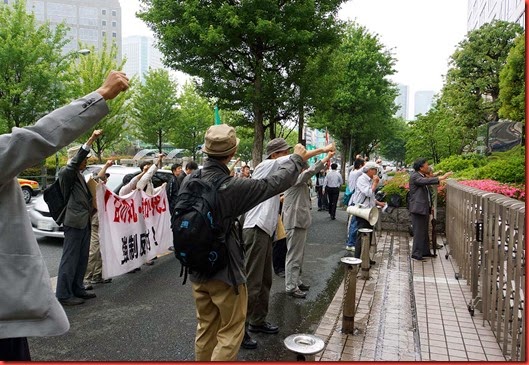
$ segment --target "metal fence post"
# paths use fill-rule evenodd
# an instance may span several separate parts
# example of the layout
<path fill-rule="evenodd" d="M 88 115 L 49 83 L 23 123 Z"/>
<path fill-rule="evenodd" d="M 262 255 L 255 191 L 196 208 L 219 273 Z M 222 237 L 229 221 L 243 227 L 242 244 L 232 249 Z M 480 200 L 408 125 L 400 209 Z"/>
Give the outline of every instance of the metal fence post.
<path fill-rule="evenodd" d="M 361 255 L 361 259 L 362 279 L 366 280 L 369 279 L 370 261 L 369 253 L 370 251 L 370 236 L 374 230 L 367 228 L 361 228 L 357 231 L 361 234 L 361 248 L 362 246 Z"/>
<path fill-rule="evenodd" d="M 356 310 L 356 305 L 355 301 L 356 297 L 356 276 L 358 272 L 359 266 L 362 262 L 362 260 L 351 257 L 345 257 L 340 260 L 345 264 L 344 293 L 342 306 L 343 310 L 342 311 L 343 316 L 342 321 L 342 332 L 352 334 L 354 333 L 354 317 Z"/>

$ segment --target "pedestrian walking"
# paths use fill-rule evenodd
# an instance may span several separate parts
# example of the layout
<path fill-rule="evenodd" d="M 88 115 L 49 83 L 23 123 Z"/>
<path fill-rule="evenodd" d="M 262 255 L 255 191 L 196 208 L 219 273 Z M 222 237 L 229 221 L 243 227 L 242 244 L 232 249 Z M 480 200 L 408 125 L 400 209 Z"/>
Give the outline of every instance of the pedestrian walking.
<path fill-rule="evenodd" d="M 354 193 L 356 189 L 356 184 L 358 177 L 362 175 L 363 172 L 362 169 L 366 162 L 361 158 L 357 158 L 353 164 L 353 171 L 350 172 L 348 179 L 348 183 L 349 189 L 352 193 L 351 197 L 348 203 L 348 207 L 349 206 L 353 205 L 353 199 Z M 346 250 L 353 251 L 355 246 L 357 234 L 357 221 L 354 216 L 349 216 L 348 239 L 346 245 Z"/>
<path fill-rule="evenodd" d="M 316 174 L 316 183 L 315 187 L 317 195 L 317 199 L 318 211 L 328 210 L 328 198 L 326 193 L 324 193 L 323 188 L 324 181 L 325 179 L 325 175 L 326 175 L 324 170 L 323 170 Z"/>
<path fill-rule="evenodd" d="M 331 167 L 331 171 L 329 171 L 325 177 L 322 189 L 328 195 L 329 205 L 329 213 L 331 220 L 335 220 L 337 204 L 339 196 L 340 188 L 343 183 L 342 175 L 337 171 L 337 164 L 332 162 Z"/>

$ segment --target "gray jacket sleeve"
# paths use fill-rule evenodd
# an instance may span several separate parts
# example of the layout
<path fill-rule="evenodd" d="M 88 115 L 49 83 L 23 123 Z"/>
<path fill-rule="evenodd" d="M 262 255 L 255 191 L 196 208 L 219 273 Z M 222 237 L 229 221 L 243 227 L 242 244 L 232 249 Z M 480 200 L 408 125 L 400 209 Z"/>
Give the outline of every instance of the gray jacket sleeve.
<path fill-rule="evenodd" d="M 35 165 L 54 153 L 72 142 L 81 135 L 89 130 L 99 122 L 109 112 L 106 102 L 99 94 L 94 92 L 76 101 L 45 116 L 32 126 L 21 128 L 13 128 L 11 133 L 0 135 L 0 167 L 0 185 L 16 176 L 25 169 Z"/>

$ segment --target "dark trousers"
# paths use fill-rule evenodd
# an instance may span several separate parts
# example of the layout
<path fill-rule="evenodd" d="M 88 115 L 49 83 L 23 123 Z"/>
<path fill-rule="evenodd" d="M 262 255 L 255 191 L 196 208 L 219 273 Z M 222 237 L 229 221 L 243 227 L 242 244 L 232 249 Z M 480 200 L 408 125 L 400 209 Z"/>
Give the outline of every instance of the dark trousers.
<path fill-rule="evenodd" d="M 422 259 L 423 256 L 431 253 L 429 248 L 428 225 L 429 216 L 411 213 L 411 219 L 412 223 L 413 235 L 412 258 L 413 257 L 417 259 Z"/>
<path fill-rule="evenodd" d="M 318 209 L 328 209 L 328 198 L 326 193 L 324 194 L 322 190 L 322 186 L 316 186 L 317 198 L 318 205 Z"/>
<path fill-rule="evenodd" d="M 20 338 L 6 338 L 0 339 L 0 361 L 31 361 L 29 348 L 27 339 L 25 336 Z"/>
<path fill-rule="evenodd" d="M 67 299 L 84 292 L 83 280 L 87 266 L 89 254 L 91 227 L 89 223 L 85 229 L 79 229 L 67 226 L 64 227 L 64 236 L 63 251 L 59 268 L 57 282 L 56 297 L 59 299 Z"/>
<path fill-rule="evenodd" d="M 278 274 L 285 271 L 285 265 L 286 255 L 287 251 L 286 238 L 273 242 L 273 247 L 272 258 L 274 273 Z"/>
<path fill-rule="evenodd" d="M 355 246 L 355 257 L 357 258 L 361 258 L 362 237 L 364 235 L 358 231 L 360 230 L 358 229 L 365 228 L 373 229 L 373 226 L 370 225 L 368 221 L 362 218 L 357 216 L 353 216 L 352 219 L 356 219 L 357 225 L 357 232 Z M 374 234 L 370 234 L 369 239 L 369 243 L 371 246 L 373 235 Z"/>
<path fill-rule="evenodd" d="M 327 187 L 326 190 L 327 195 L 328 193 L 329 203 L 329 212 L 330 216 L 334 218 L 336 214 L 337 203 L 338 201 L 340 188 L 338 187 L 333 188 L 331 187 Z"/>

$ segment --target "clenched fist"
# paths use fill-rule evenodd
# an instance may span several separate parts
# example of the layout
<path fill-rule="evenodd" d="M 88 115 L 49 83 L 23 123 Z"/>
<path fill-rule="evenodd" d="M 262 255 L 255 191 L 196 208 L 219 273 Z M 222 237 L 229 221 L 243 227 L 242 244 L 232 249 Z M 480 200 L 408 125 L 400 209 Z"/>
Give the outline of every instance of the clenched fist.
<path fill-rule="evenodd" d="M 102 86 L 96 91 L 106 100 L 110 100 L 115 98 L 118 94 L 128 89 L 129 85 L 129 80 L 126 76 L 124 72 L 118 71 L 111 71 L 104 82 Z"/>

